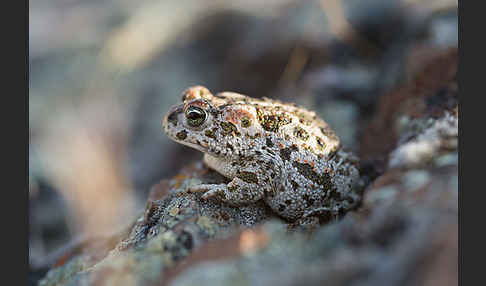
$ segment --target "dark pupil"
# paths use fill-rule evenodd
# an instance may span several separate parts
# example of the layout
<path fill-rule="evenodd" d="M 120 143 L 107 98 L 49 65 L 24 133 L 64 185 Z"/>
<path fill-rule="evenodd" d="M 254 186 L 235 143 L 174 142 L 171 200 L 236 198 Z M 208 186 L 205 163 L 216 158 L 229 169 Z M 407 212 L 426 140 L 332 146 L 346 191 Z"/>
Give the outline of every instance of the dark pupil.
<path fill-rule="evenodd" d="M 193 126 L 197 126 L 201 125 L 204 121 L 206 117 L 206 113 L 201 108 L 195 107 L 191 107 L 187 110 L 186 115 L 186 117 L 188 120 L 189 125 Z"/>

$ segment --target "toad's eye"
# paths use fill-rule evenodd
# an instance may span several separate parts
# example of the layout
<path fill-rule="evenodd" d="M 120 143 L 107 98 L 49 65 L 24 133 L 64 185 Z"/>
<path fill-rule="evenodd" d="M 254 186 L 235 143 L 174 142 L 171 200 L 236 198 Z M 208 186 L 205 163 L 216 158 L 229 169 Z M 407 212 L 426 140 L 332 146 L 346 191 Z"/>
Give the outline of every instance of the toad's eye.
<path fill-rule="evenodd" d="M 207 117 L 206 113 L 203 109 L 199 107 L 191 106 L 186 110 L 185 115 L 187 119 L 188 124 L 193 127 L 197 127 L 203 124 Z"/>

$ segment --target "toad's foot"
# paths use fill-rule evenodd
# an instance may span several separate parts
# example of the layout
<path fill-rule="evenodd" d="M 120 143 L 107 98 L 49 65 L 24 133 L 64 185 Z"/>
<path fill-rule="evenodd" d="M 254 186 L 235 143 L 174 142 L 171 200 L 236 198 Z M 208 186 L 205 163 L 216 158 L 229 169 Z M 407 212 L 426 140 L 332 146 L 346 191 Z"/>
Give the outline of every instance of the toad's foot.
<path fill-rule="evenodd" d="M 189 192 L 205 192 L 202 196 L 203 199 L 208 199 L 213 197 L 225 202 L 235 205 L 239 205 L 251 203 L 255 202 L 263 198 L 263 191 L 256 185 L 245 182 L 239 178 L 235 178 L 227 184 L 201 184 L 193 186 L 189 188 Z"/>
<path fill-rule="evenodd" d="M 227 192 L 227 185 L 225 184 L 198 184 L 200 185 L 196 185 L 189 187 L 188 191 L 194 193 L 198 192 L 202 192 L 203 193 L 202 198 L 204 199 L 208 199 L 211 197 L 219 197 L 223 198 L 224 197 L 226 192 Z"/>

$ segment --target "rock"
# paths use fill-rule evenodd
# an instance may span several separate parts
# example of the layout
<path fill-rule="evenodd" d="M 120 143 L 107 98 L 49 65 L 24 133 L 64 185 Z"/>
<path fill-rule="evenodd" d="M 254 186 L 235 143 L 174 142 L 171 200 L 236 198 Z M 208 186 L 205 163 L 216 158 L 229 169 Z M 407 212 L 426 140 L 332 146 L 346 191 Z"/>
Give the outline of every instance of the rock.
<path fill-rule="evenodd" d="M 126 233 L 115 236 L 111 241 L 118 239 L 117 244 L 107 248 L 96 247 L 96 252 L 92 250 L 93 246 L 85 247 L 85 251 L 77 256 L 74 251 L 69 259 L 62 257 L 56 264 L 61 267 L 52 269 L 39 285 L 90 285 L 98 283 L 121 285 L 132 285 L 158 281 L 164 277 L 164 271 L 175 264 L 205 243 L 210 239 L 224 238 L 230 235 L 242 227 L 250 227 L 273 216 L 269 208 L 265 206 L 263 202 L 245 207 L 235 208 L 211 200 L 205 201 L 200 199 L 200 194 L 186 193 L 187 187 L 194 184 L 224 181 L 223 177 L 198 163 L 187 168 L 171 180 L 163 180 L 152 188 L 145 211 Z M 107 241 L 100 239 L 105 245 Z"/>
<path fill-rule="evenodd" d="M 397 146 L 399 139 L 403 132 L 418 134 L 425 128 L 419 125 L 431 124 L 434 119 L 441 117 L 447 112 L 457 115 L 457 104 L 458 104 L 456 75 L 458 62 L 458 50 L 454 48 L 428 58 L 427 62 L 421 72 L 417 74 L 412 81 L 382 96 L 379 101 L 376 112 L 369 125 L 364 128 L 359 154 L 362 160 L 379 162 L 377 168 L 382 169 L 388 160 L 389 153 Z M 401 140 L 407 140 L 411 138 L 410 134 L 405 137 Z"/>

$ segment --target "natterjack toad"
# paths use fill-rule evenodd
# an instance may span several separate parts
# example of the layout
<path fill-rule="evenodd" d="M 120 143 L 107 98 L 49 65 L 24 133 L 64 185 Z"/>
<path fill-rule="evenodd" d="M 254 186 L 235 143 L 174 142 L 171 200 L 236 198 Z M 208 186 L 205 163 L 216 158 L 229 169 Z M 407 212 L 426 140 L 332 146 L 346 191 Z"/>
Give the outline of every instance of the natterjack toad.
<path fill-rule="evenodd" d="M 168 136 L 175 141 L 196 149 L 204 153 L 204 161 L 208 166 L 231 180 L 228 184 L 203 184 L 192 187 L 190 191 L 203 191 L 203 199 L 214 197 L 236 206 L 251 203 L 262 199 L 277 213 L 283 217 L 290 220 L 321 214 L 335 216 L 348 210 L 356 205 L 360 199 L 358 188 L 359 175 L 356 158 L 340 149 L 340 142 L 333 130 L 313 112 L 297 106 L 266 98 L 257 99 L 231 92 L 224 92 L 214 95 L 205 87 L 196 86 L 188 89 L 183 93 L 182 104 L 172 107 L 163 119 L 163 127 Z"/>

